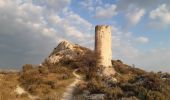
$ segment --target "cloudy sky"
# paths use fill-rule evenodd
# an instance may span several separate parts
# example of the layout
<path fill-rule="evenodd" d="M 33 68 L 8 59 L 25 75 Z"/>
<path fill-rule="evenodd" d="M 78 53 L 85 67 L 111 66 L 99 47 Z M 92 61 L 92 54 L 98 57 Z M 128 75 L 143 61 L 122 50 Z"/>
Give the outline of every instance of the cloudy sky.
<path fill-rule="evenodd" d="M 170 4 L 170 0 L 0 0 L 0 68 L 21 68 L 22 65 L 26 63 L 38 64 L 42 62 L 49 54 L 58 43 L 63 40 L 67 40 L 93 49 L 94 43 L 94 29 L 95 25 L 100 24 L 107 24 L 112 26 L 112 39 L 113 59 L 120 59 L 124 62 L 130 65 L 135 64 L 135 66 L 150 71 L 157 71 L 161 70 L 170 72 Z"/>

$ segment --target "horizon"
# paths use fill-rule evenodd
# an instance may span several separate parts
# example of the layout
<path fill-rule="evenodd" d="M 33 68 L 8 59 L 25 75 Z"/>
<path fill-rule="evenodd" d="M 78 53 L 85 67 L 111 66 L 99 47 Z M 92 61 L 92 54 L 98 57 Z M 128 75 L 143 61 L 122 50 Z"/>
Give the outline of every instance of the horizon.
<path fill-rule="evenodd" d="M 157 0 L 98 0 L 82 0 L 78 2 L 75 0 L 8 0 L 1 0 L 0 3 L 0 60 L 0 69 L 10 68 L 12 69 L 21 68 L 25 64 L 40 64 L 52 51 L 58 44 L 61 40 L 67 40 L 73 43 L 81 45 L 89 48 L 93 50 L 94 48 L 94 44 L 95 26 L 103 24 L 112 26 L 112 55 L 114 60 L 119 59 L 125 63 L 130 65 L 134 64 L 135 67 L 143 69 L 147 71 L 156 71 L 170 72 L 170 33 L 169 35 L 170 29 L 170 0 L 164 0 L 163 1 Z"/>

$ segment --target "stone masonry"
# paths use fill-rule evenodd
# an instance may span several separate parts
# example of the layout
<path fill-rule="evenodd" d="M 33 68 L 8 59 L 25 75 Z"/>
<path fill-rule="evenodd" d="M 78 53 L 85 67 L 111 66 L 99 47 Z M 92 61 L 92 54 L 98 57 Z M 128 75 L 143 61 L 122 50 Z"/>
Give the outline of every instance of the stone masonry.
<path fill-rule="evenodd" d="M 97 58 L 96 65 L 100 67 L 102 67 L 103 71 L 103 74 L 107 76 L 114 75 L 115 72 L 112 66 L 111 59 L 112 61 L 112 47 L 111 49 L 112 45 L 111 47 L 112 40 L 111 37 L 112 39 L 111 34 L 111 27 L 107 25 L 97 25 L 95 28 L 95 53 Z"/>

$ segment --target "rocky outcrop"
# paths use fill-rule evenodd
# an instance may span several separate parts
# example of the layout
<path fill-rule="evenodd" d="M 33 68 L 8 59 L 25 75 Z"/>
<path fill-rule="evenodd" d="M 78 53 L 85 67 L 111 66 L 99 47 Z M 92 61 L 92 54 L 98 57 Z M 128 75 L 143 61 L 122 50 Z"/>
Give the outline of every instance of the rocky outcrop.
<path fill-rule="evenodd" d="M 76 44 L 74 44 L 70 42 L 66 41 L 61 41 L 63 42 L 60 42 L 58 46 L 56 48 L 55 47 L 53 51 L 48 58 L 47 57 L 43 63 L 44 64 L 55 64 L 61 61 L 62 60 L 66 60 L 71 59 L 69 60 L 74 60 L 79 57 L 84 55 L 86 52 L 90 51 L 92 51 L 87 48 L 83 47 L 82 47 Z"/>

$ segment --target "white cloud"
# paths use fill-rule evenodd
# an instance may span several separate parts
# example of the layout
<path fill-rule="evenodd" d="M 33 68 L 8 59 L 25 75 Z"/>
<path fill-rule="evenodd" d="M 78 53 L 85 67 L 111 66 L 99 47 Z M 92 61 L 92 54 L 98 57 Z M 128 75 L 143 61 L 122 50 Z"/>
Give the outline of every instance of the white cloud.
<path fill-rule="evenodd" d="M 103 1 L 101 0 L 81 0 L 79 3 L 81 7 L 84 7 L 82 8 L 89 10 L 87 11 L 91 13 L 91 14 L 95 13 L 96 7 L 98 7 L 104 5 Z"/>
<path fill-rule="evenodd" d="M 126 13 L 126 17 L 128 21 L 128 25 L 131 25 L 132 26 L 137 24 L 141 19 L 144 15 L 145 14 L 145 10 L 143 9 L 141 9 L 133 7 L 131 9 L 131 6 L 128 10 L 127 15 Z"/>
<path fill-rule="evenodd" d="M 137 56 L 138 56 L 139 52 L 138 49 L 134 48 L 133 45 L 133 40 L 134 38 L 130 32 L 124 32 L 116 27 L 114 26 L 112 26 L 112 43 L 113 55 L 113 59 L 120 59 L 124 61 L 127 61 L 127 59 L 131 59 Z"/>
<path fill-rule="evenodd" d="M 161 25 L 165 25 L 170 24 L 170 10 L 167 6 L 166 4 L 163 4 L 161 5 L 157 8 L 151 11 L 149 17 L 157 22 L 158 20 L 160 24 L 161 27 Z"/>
<path fill-rule="evenodd" d="M 139 8 L 146 8 L 144 9 L 152 8 L 156 5 L 160 4 L 162 2 L 167 2 L 170 0 L 118 0 L 117 4 L 118 8 L 119 11 L 123 11 L 129 8 L 129 6 L 135 6 Z"/>
<path fill-rule="evenodd" d="M 132 64 L 133 64 L 137 65 L 135 66 L 138 67 L 142 68 L 146 70 L 147 68 L 147 71 L 157 71 L 170 72 L 170 66 L 169 62 L 170 56 L 170 49 L 165 49 L 161 48 L 163 49 L 158 48 L 160 49 L 156 49 L 146 52 L 140 53 L 139 55 L 132 59 L 128 59 L 128 62 Z"/>
<path fill-rule="evenodd" d="M 37 22 L 41 22 L 42 20 L 42 14 L 41 16 L 43 8 L 39 6 L 36 6 L 30 3 L 26 3 L 24 4 L 17 4 L 19 5 L 16 9 L 16 14 L 17 16 L 15 17 L 19 17 L 23 19 L 21 20 L 28 22 L 26 21 Z"/>
<path fill-rule="evenodd" d="M 130 35 L 125 35 L 130 33 L 128 32 L 123 32 L 119 29 L 113 26 L 112 27 L 112 45 L 113 59 L 119 59 L 123 61 L 125 63 L 129 65 L 135 64 L 136 67 L 141 68 L 148 71 L 158 71 L 169 72 L 170 70 L 170 66 L 168 58 L 169 60 L 170 58 L 170 54 L 169 49 L 163 49 L 147 50 L 147 52 L 145 52 L 141 50 L 134 47 L 134 44 L 137 44 L 133 41 L 138 41 L 137 45 L 139 46 L 141 44 L 138 43 L 147 43 L 149 42 L 149 39 L 146 37 L 141 36 L 136 39 L 132 34 Z"/>
<path fill-rule="evenodd" d="M 71 0 L 33 0 L 33 3 L 39 5 L 43 5 L 43 6 L 47 8 L 45 9 L 50 9 L 55 11 L 55 12 L 59 11 L 68 6 L 71 2 Z"/>
<path fill-rule="evenodd" d="M 150 40 L 146 37 L 138 37 L 136 40 L 137 42 L 142 43 L 148 43 L 149 41 Z"/>
<path fill-rule="evenodd" d="M 56 10 L 51 11 L 52 8 L 48 9 L 48 7 L 46 6 L 30 2 L 19 2 L 11 0 L 1 0 L 0 13 L 0 44 L 1 42 L 0 48 L 1 46 L 0 55 L 1 55 L 0 62 L 0 66 L 20 66 L 23 64 L 27 63 L 31 63 L 35 64 L 39 63 L 51 52 L 52 48 L 54 48 L 61 39 L 67 39 L 73 42 L 77 43 L 81 43 L 86 42 L 87 38 L 91 38 L 91 35 L 88 34 L 91 28 L 91 23 L 85 20 L 75 13 L 71 11 L 60 10 L 60 12 L 57 11 L 57 15 L 55 11 Z M 64 16 L 60 17 L 58 13 L 61 13 Z M 59 3 L 59 0 L 55 1 Z M 61 7 L 65 10 L 66 8 Z M 6 2 L 4 3 L 2 5 L 2 2 Z M 56 4 L 59 5 L 61 4 Z"/>
<path fill-rule="evenodd" d="M 51 28 L 44 28 L 42 32 L 43 35 L 49 37 L 56 37 L 57 34 L 56 33 L 55 29 Z"/>
<path fill-rule="evenodd" d="M 6 3 L 2 0 L 0 2 L 0 7 L 3 7 L 5 4 Z"/>
<path fill-rule="evenodd" d="M 17 2 L 20 0 L 0 0 L 0 48 L 1 46 L 0 53 L 1 57 L 0 58 L 0 66 L 20 66 L 26 63 L 32 63 L 36 64 L 42 61 L 51 51 L 58 43 L 60 41 L 66 39 L 78 44 L 89 47 L 94 48 L 94 26 L 89 22 L 83 18 L 78 14 L 74 12 L 69 9 L 70 0 L 52 0 L 48 1 L 36 0 L 28 0 L 34 2 Z M 131 64 L 133 63 L 135 64 L 149 66 L 155 61 L 157 65 L 152 64 L 156 67 L 162 65 L 158 63 L 160 63 L 164 66 L 168 66 L 168 57 L 170 57 L 168 51 L 162 50 L 153 54 L 148 55 L 147 53 L 143 53 L 132 45 L 136 38 L 131 32 L 125 32 L 118 28 L 114 26 L 112 26 L 113 29 L 112 34 L 113 59 L 120 59 Z M 117 5 L 108 5 L 100 6 L 102 5 L 100 0 L 97 1 L 100 2 L 96 4 L 93 2 L 87 6 L 94 10 L 98 6 L 97 10 L 101 11 L 93 14 L 99 13 L 100 18 L 111 18 L 116 15 Z M 141 20 L 141 18 L 145 12 L 141 9 L 134 9 L 128 16 L 132 16 L 130 15 L 131 13 L 134 20 L 130 22 L 136 24 Z M 146 43 L 150 40 L 144 37 L 137 38 L 138 42 L 142 43 Z M 164 54 L 169 56 L 164 58 L 161 55 L 161 51 L 166 53 Z M 161 56 L 160 62 L 158 57 Z M 93 0 L 87 0 L 90 2 Z M 93 7 L 94 3 L 95 7 Z"/>
<path fill-rule="evenodd" d="M 83 6 L 88 8 L 89 7 L 95 6 L 98 5 L 102 5 L 103 4 L 102 0 L 81 0 L 79 4 Z"/>
<path fill-rule="evenodd" d="M 139 46 L 141 44 L 138 43 L 147 43 L 149 42 L 149 39 L 146 37 L 141 36 L 136 39 L 132 36 L 134 35 L 125 35 L 130 33 L 128 32 L 123 32 L 119 29 L 113 26 L 112 27 L 113 29 L 112 34 L 112 47 L 113 59 L 119 59 L 123 61 L 125 63 L 129 65 L 130 65 L 134 64 L 136 67 L 141 68 L 148 71 L 158 71 L 169 72 L 170 70 L 170 66 L 169 62 L 170 56 L 170 49 L 161 49 L 147 50 L 147 52 L 145 52 L 133 46 L 136 42 L 133 41 L 138 41 L 137 45 Z"/>
<path fill-rule="evenodd" d="M 48 21 L 51 26 L 55 27 L 58 32 L 58 34 L 59 32 L 62 38 L 67 38 L 68 40 L 80 42 L 80 41 L 82 42 L 86 40 L 86 39 L 91 37 L 90 32 L 92 28 L 92 24 L 82 18 L 77 14 L 71 11 L 67 10 L 65 11 L 64 11 L 63 15 L 65 16 L 61 17 L 57 15 L 53 14 L 49 16 Z M 86 27 L 85 31 L 84 28 L 84 27 Z"/>
<path fill-rule="evenodd" d="M 117 15 L 116 8 L 117 6 L 113 4 L 111 5 L 107 4 L 103 7 L 99 6 L 100 7 L 96 7 L 95 16 L 95 18 L 104 19 L 110 19 L 114 16 Z"/>

